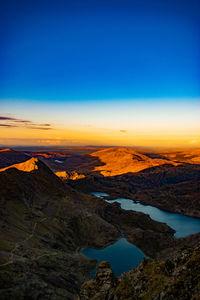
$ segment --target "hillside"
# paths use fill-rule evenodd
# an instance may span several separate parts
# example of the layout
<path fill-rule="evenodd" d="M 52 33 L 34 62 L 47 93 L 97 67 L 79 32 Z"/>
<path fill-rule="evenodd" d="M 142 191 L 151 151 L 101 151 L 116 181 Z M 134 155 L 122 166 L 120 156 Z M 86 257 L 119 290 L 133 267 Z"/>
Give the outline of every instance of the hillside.
<path fill-rule="evenodd" d="M 1 167 L 0 172 L 2 172 L 8 169 L 13 168 L 17 169 L 18 170 L 26 172 L 30 172 L 34 170 L 38 169 L 38 164 L 37 166 L 38 160 L 38 159 L 33 157 L 29 159 L 24 162 L 11 165 L 4 168 L 2 168 Z"/>
<path fill-rule="evenodd" d="M 57 152 L 58 157 L 43 159 L 54 172 L 71 186 L 83 192 L 100 191 L 110 193 L 110 198 L 123 197 L 127 197 L 145 204 L 149 204 L 168 211 L 180 213 L 190 216 L 196 217 L 200 217 L 200 213 L 199 209 L 200 203 L 200 192 L 199 188 L 200 172 L 200 165 L 193 161 L 198 161 L 199 149 L 187 150 L 180 150 L 168 152 L 166 151 L 161 152 L 143 153 L 138 152 L 130 148 L 120 147 L 116 148 L 107 148 L 92 152 L 92 149 L 81 149 L 82 151 L 70 149 L 65 153 L 66 157 L 61 153 L 63 161 L 58 161 L 59 153 Z"/>
<path fill-rule="evenodd" d="M 200 164 L 200 149 L 198 148 L 196 149 L 189 149 L 181 150 L 181 149 L 174 151 L 173 150 L 169 151 L 162 151 L 161 154 L 165 157 L 171 160 L 178 162 L 183 162 L 193 164 Z"/>
<path fill-rule="evenodd" d="M 110 176 L 114 176 L 131 172 L 135 173 L 145 169 L 166 164 L 170 164 L 175 166 L 178 164 L 170 160 L 158 158 L 152 158 L 148 156 L 130 149 L 123 147 L 117 148 L 111 148 L 98 151 L 91 154 L 89 154 L 93 157 L 97 157 L 103 165 L 95 167 L 93 171 L 99 171 L 104 177 Z"/>
<path fill-rule="evenodd" d="M 85 172 L 90 172 L 93 168 L 94 170 L 94 165 L 99 165 L 98 160 L 98 159 L 91 157 L 90 154 L 100 149 L 103 149 L 100 147 L 67 147 L 63 148 L 53 148 L 52 151 L 45 151 L 44 149 L 41 151 L 25 151 L 25 153 L 31 156 L 37 157 L 38 158 L 47 164 L 54 172 L 67 171 L 77 171 L 82 172 L 82 170 Z"/>
<path fill-rule="evenodd" d="M 131 240 L 134 236 L 136 241 L 138 229 L 150 237 L 153 232 L 160 245 L 156 251 L 164 250 L 166 241 L 173 244 L 176 240 L 173 236 L 173 230 L 165 224 L 154 221 L 144 214 L 131 211 L 124 211 L 117 205 L 107 203 L 101 199 L 78 192 L 63 182 L 40 160 L 31 159 L 36 167 L 27 172 L 18 169 L 13 165 L 0 173 L 0 283 L 0 299 L 35 299 L 39 297 L 43 299 L 65 299 L 72 300 L 77 299 L 81 284 L 89 278 L 89 274 L 97 262 L 89 260 L 81 254 L 80 249 L 87 246 L 101 248 L 117 240 L 120 236 L 124 236 Z M 145 240 L 139 239 L 140 247 L 145 249 Z M 148 253 L 152 258 L 155 254 L 155 250 Z"/>
<path fill-rule="evenodd" d="M 28 155 L 23 152 L 19 151 L 16 151 L 12 149 L 8 148 L 9 149 L 1 149 L 0 152 L 0 168 L 4 168 L 11 165 L 26 161 L 26 160 L 30 159 L 31 156 Z"/>
<path fill-rule="evenodd" d="M 107 148 L 96 151 L 95 152 L 96 148 L 88 150 L 86 146 L 86 150 L 82 149 L 82 152 L 76 149 L 62 150 L 54 152 L 30 152 L 29 154 L 33 155 L 39 158 L 43 161 L 55 172 L 72 172 L 72 171 L 87 175 L 92 174 L 103 176 L 114 176 L 131 172 L 135 173 L 145 169 L 166 164 L 170 164 L 175 166 L 179 164 L 178 163 L 163 156 L 156 154 L 143 154 L 134 150 L 130 148 L 121 147 Z"/>
<path fill-rule="evenodd" d="M 81 180 L 73 181 L 68 182 L 71 186 L 84 192 L 99 191 L 108 193 L 110 195 L 109 199 L 114 199 L 118 197 L 129 198 L 147 205 L 152 205 L 161 209 L 168 211 L 180 213 L 190 216 L 196 217 L 200 217 L 200 165 L 190 164 L 181 164 L 177 166 L 174 166 L 170 164 L 166 164 L 160 166 L 149 168 L 136 173 L 128 173 L 115 176 L 100 177 L 96 175 L 94 176 L 91 175 Z"/>

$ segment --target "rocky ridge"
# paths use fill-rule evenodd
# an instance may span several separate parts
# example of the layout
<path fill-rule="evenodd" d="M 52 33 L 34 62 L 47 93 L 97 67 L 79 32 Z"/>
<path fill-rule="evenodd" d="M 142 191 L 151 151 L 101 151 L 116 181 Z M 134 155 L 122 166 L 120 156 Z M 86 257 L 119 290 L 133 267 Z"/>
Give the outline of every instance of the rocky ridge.
<path fill-rule="evenodd" d="M 83 174 L 81 174 L 75 171 L 68 172 L 66 171 L 62 171 L 58 172 L 55 172 L 56 175 L 61 178 L 67 180 L 74 180 L 81 179 L 85 178 L 85 175 Z"/>
<path fill-rule="evenodd" d="M 23 152 L 14 150 L 9 148 L 5 149 L 0 149 L 0 167 L 1 169 L 11 165 L 16 164 L 23 162 L 24 162 L 32 157 L 33 156 L 28 155 Z"/>
<path fill-rule="evenodd" d="M 1 167 L 0 172 L 2 172 L 8 169 L 13 168 L 14 168 L 18 170 L 26 172 L 30 172 L 34 170 L 38 169 L 37 162 L 38 164 L 38 159 L 33 157 L 29 159 L 24 162 L 15 164 L 13 165 L 8 166 L 4 168 L 2 168 Z"/>
<path fill-rule="evenodd" d="M 164 300 L 189 300 L 187 299 L 195 300 L 199 299 L 200 291 L 200 271 L 199 267 L 200 261 L 200 242 L 195 247 L 183 247 L 179 250 L 172 253 L 170 257 L 164 260 L 152 260 L 144 258 L 138 267 L 126 273 L 123 273 L 120 277 L 116 279 L 113 274 L 108 263 L 104 262 L 100 265 L 94 279 L 84 283 L 82 286 L 80 294 L 80 300 L 132 300 L 136 299 L 147 300 L 157 299 Z"/>
<path fill-rule="evenodd" d="M 84 300 L 101 299 L 112 300 L 115 289 L 117 285 L 117 279 L 114 275 L 110 266 L 109 262 L 105 261 L 100 263 L 96 274 L 92 280 L 85 282 L 82 286 L 80 294 L 80 300 Z"/>

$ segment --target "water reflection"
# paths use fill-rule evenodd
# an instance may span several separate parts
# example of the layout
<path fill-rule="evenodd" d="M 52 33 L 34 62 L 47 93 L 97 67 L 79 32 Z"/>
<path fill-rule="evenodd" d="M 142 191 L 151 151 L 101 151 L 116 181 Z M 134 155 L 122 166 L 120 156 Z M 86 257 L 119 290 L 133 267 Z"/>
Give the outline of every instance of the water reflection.
<path fill-rule="evenodd" d="M 144 257 L 146 257 L 144 253 L 138 248 L 134 245 L 128 242 L 125 238 L 121 238 L 115 243 L 103 249 L 98 250 L 98 249 L 87 248 L 83 250 L 83 254 L 88 257 L 90 258 L 97 259 L 99 264 L 102 261 L 109 261 L 110 263 L 115 276 L 119 276 L 121 273 L 126 272 L 135 267 L 141 262 Z M 92 278 L 96 272 L 96 268 L 91 274 Z"/>
<path fill-rule="evenodd" d="M 180 214 L 168 212 L 149 205 L 144 205 L 140 203 L 135 203 L 130 199 L 122 198 L 118 198 L 114 200 L 105 200 L 110 203 L 116 202 L 120 203 L 121 207 L 122 208 L 126 210 L 132 210 L 142 212 L 148 214 L 152 219 L 157 221 L 166 223 L 172 228 L 176 231 L 175 236 L 176 237 L 183 237 L 192 234 L 200 232 L 200 219 L 186 216 Z M 96 192 L 92 194 L 94 195 L 103 198 L 109 194 L 104 193 Z"/>

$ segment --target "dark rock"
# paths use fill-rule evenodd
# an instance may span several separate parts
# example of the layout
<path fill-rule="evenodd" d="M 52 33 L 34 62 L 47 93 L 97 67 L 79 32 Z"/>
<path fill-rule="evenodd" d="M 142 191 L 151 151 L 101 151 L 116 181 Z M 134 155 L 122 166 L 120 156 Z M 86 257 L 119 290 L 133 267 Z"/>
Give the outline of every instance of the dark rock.
<path fill-rule="evenodd" d="M 81 289 L 80 296 L 80 300 L 96 300 L 94 299 L 102 300 L 100 299 L 112 300 L 114 291 L 117 284 L 117 280 L 114 275 L 111 269 L 109 262 L 105 261 L 106 262 L 101 262 L 98 267 L 98 269 L 94 279 L 84 283 Z"/>
<path fill-rule="evenodd" d="M 106 262 L 99 266 L 98 271 L 93 280 L 84 283 L 81 289 L 80 300 L 106 300 L 110 299 L 115 300 L 134 300 L 138 299 L 145 300 L 149 299 L 156 300 L 187 300 L 191 299 L 195 300 L 199 299 L 200 291 L 200 271 L 199 267 L 200 263 L 200 243 L 192 248 L 186 247 L 172 253 L 170 258 L 165 261 L 157 260 L 152 261 L 146 257 L 138 267 L 126 273 L 123 273 L 117 280 L 113 278 L 112 272 L 108 263 Z"/>

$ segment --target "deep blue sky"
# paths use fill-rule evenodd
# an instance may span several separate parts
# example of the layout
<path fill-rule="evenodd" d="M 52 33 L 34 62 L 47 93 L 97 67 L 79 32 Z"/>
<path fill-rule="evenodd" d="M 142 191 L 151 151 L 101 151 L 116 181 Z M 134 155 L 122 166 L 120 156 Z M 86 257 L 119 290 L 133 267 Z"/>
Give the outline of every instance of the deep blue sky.
<path fill-rule="evenodd" d="M 152 98 L 196 98 L 200 96 L 200 0 L 167 0 L 97 1 L 93 0 L 69 1 L 5 0 L 0 3 L 0 42 L 1 46 L 0 55 L 0 99 L 12 98 L 17 99 L 30 99 L 46 101 L 59 100 L 123 99 Z"/>

